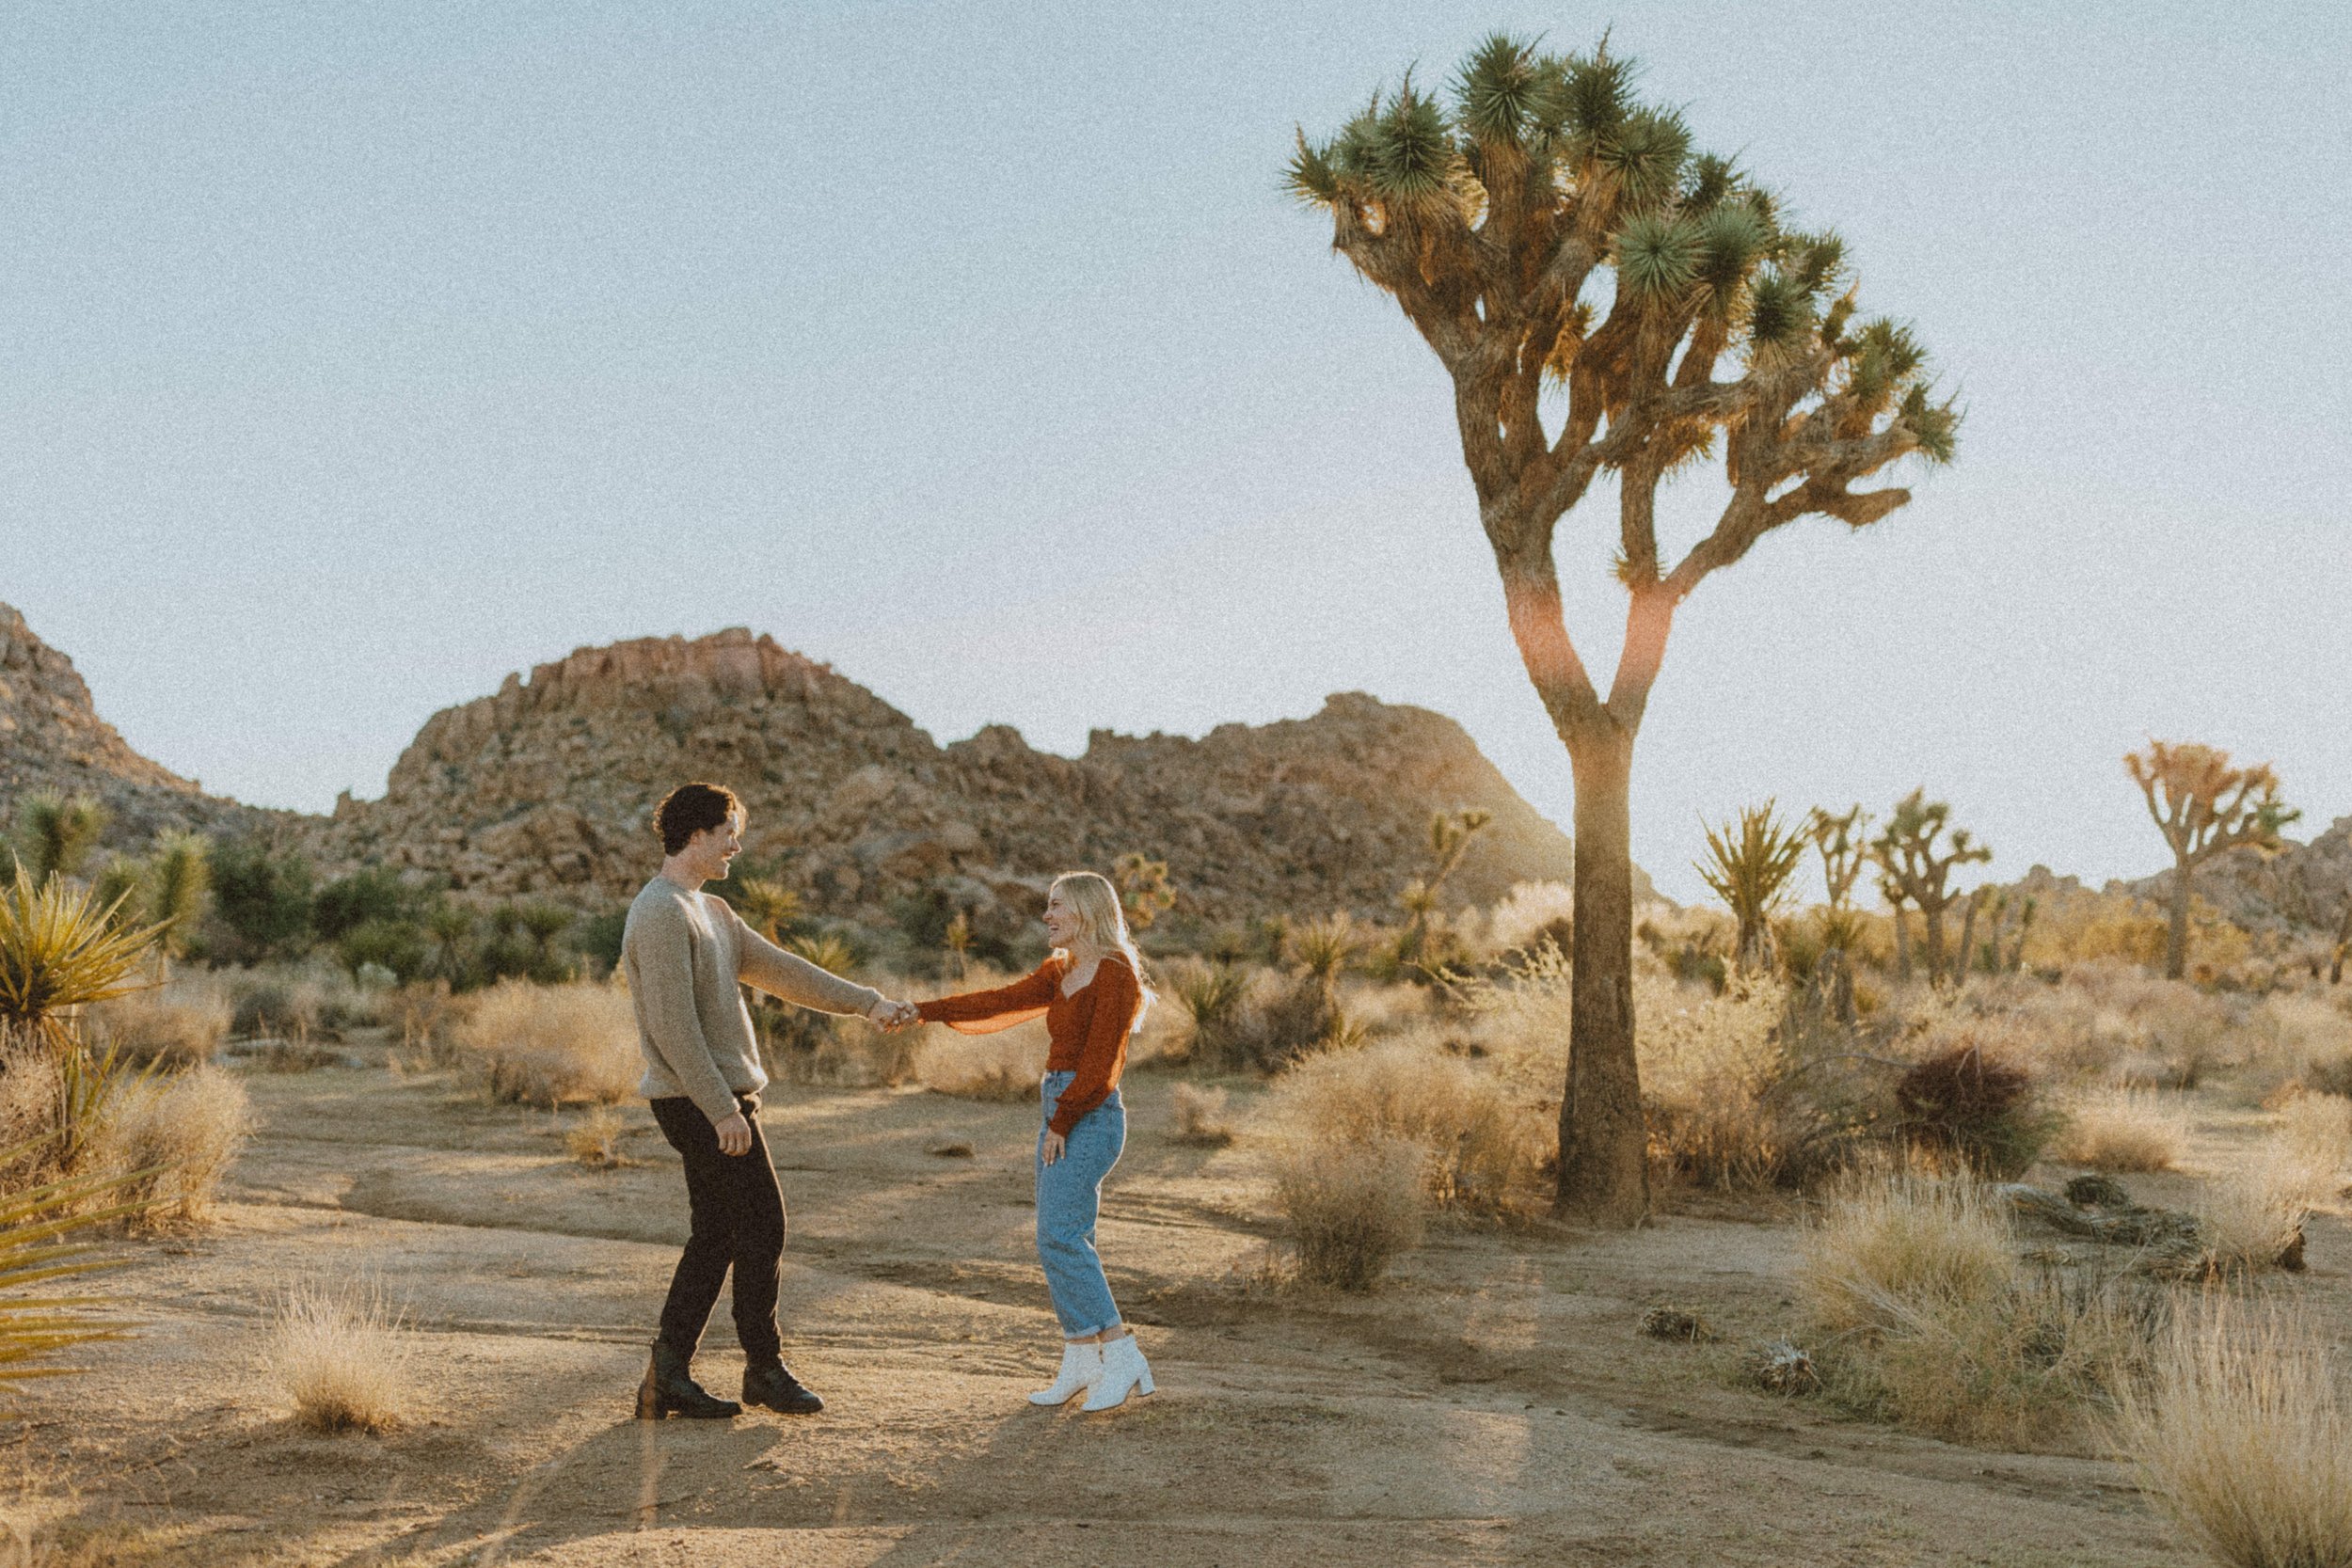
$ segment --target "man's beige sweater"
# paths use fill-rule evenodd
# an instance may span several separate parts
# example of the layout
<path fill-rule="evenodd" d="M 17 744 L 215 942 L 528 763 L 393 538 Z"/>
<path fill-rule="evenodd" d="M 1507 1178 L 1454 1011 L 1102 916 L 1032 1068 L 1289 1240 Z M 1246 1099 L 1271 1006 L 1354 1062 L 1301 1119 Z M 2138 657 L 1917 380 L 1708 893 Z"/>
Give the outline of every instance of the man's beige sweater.
<path fill-rule="evenodd" d="M 739 983 L 748 983 L 788 1002 L 828 1013 L 865 1015 L 882 999 L 877 990 L 849 982 L 771 943 L 745 925 L 724 900 L 656 876 L 631 903 L 625 925 L 622 963 L 638 1022 L 646 1069 L 638 1091 L 648 1099 L 687 1096 L 715 1123 L 737 1112 L 736 1094 L 757 1094 L 768 1084 Z"/>

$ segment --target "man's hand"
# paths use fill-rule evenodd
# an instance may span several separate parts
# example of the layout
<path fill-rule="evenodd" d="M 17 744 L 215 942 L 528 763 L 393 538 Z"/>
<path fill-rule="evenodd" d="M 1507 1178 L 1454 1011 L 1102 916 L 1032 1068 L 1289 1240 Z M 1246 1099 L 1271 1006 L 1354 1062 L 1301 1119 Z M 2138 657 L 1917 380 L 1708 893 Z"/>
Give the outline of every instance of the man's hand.
<path fill-rule="evenodd" d="M 886 1032 L 895 1032 L 920 1022 L 919 1013 L 914 1004 L 904 1001 L 896 1001 L 885 998 L 878 1002 L 866 1017 Z"/>
<path fill-rule="evenodd" d="M 722 1152 L 730 1156 L 741 1156 L 748 1153 L 752 1146 L 752 1131 L 748 1121 L 739 1110 L 714 1124 Z"/>

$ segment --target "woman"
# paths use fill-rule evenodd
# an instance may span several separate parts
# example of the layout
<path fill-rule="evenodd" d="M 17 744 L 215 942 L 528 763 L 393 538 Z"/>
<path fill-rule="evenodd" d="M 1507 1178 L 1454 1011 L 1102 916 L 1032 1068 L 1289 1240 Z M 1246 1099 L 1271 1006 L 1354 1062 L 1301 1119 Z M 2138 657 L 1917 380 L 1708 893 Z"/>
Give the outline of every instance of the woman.
<path fill-rule="evenodd" d="M 1079 871 L 1053 882 L 1043 921 L 1056 950 L 1037 970 L 1009 986 L 920 1003 L 919 1017 L 968 1033 L 991 1033 L 1043 1016 L 1051 1047 L 1041 1087 L 1042 1126 L 1036 1159 L 1037 1246 L 1065 1344 L 1060 1372 L 1051 1387 L 1029 1395 L 1033 1403 L 1056 1406 L 1085 1391 L 1084 1411 L 1113 1410 L 1134 1394 L 1149 1396 L 1154 1387 L 1150 1369 L 1113 1299 L 1094 1243 L 1102 1183 L 1124 1147 L 1125 1120 L 1119 1086 L 1128 1043 L 1151 1000 L 1116 890 L 1100 875 Z"/>

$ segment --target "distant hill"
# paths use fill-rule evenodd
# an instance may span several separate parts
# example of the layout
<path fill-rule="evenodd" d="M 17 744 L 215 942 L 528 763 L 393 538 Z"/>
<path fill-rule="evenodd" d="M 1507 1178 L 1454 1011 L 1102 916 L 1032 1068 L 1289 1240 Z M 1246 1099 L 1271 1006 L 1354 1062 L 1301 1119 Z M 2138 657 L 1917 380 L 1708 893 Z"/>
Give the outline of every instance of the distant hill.
<path fill-rule="evenodd" d="M 870 691 L 824 666 L 738 627 L 699 639 L 644 639 L 580 650 L 429 720 L 392 770 L 381 800 L 342 800 L 316 843 L 333 864 L 378 863 L 446 877 L 463 892 L 605 906 L 634 893 L 659 859 L 649 814 L 665 790 L 691 777 L 728 784 L 747 801 L 749 857 L 773 863 L 818 912 L 870 919 L 913 888 L 939 884 L 986 912 L 1031 909 L 1046 877 L 1073 866 L 1104 869 L 1130 850 L 1168 861 L 1181 912 L 1215 923 L 1273 912 L 1387 911 L 1403 882 L 1424 867 L 1430 814 L 1470 805 L 1494 813 L 1448 891 L 1461 900 L 1492 901 L 1518 880 L 1567 879 L 1573 866 L 1568 838 L 1525 803 L 1454 722 L 1434 712 L 1342 693 L 1310 720 L 1219 727 L 1202 739 L 1096 732 L 1079 759 L 1041 752 L 1005 725 L 944 747 Z"/>
<path fill-rule="evenodd" d="M 111 847 L 141 847 L 162 831 L 193 829 L 216 835 L 245 832 L 289 814 L 265 813 L 202 792 L 199 786 L 135 752 L 96 712 L 88 688 L 68 656 L 42 641 L 16 609 L 0 602 L 0 827 L 6 826 L 24 799 L 46 793 L 96 798 L 106 807 L 110 820 L 105 841 Z"/>
<path fill-rule="evenodd" d="M 473 898 L 547 897 L 586 909 L 609 908 L 640 887 L 660 856 L 649 816 L 663 792 L 691 777 L 725 782 L 747 800 L 750 860 L 771 867 L 818 912 L 872 921 L 910 892 L 936 886 L 986 916 L 1026 920 L 1050 875 L 1073 867 L 1104 868 L 1131 850 L 1168 862 L 1181 913 L 1212 924 L 1271 914 L 1392 913 L 1395 893 L 1425 867 L 1431 813 L 1472 806 L 1493 814 L 1447 890 L 1454 901 L 1492 902 L 1517 882 L 1570 879 L 1569 839 L 1521 800 L 1455 722 L 1437 713 L 1345 692 L 1307 720 L 1221 726 L 1201 738 L 1095 732 L 1078 759 L 1040 752 L 1001 724 L 944 747 L 863 686 L 746 629 L 584 648 L 431 718 L 397 762 L 381 800 L 341 799 L 331 818 L 262 810 L 215 796 L 135 752 L 100 717 L 70 657 L 37 638 L 17 611 L 0 604 L 0 823 L 36 792 L 94 795 L 110 810 L 109 843 L 135 850 L 167 829 L 196 829 L 222 838 L 258 832 L 313 854 L 326 876 L 375 863 L 441 879 Z"/>

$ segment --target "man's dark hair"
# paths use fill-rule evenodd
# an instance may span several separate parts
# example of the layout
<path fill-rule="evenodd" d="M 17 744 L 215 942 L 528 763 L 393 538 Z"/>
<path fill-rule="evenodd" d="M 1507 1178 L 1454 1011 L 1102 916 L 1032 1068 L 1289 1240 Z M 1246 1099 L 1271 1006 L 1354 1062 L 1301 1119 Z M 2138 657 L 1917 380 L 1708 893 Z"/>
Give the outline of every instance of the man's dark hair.
<path fill-rule="evenodd" d="M 730 789 L 707 783 L 694 782 L 678 786 L 660 801 L 654 814 L 654 825 L 662 841 L 665 854 L 675 854 L 683 850 L 697 832 L 718 827 L 743 811 L 739 800 Z"/>

